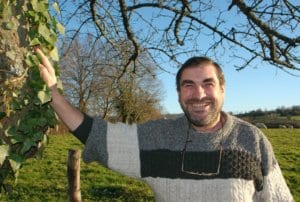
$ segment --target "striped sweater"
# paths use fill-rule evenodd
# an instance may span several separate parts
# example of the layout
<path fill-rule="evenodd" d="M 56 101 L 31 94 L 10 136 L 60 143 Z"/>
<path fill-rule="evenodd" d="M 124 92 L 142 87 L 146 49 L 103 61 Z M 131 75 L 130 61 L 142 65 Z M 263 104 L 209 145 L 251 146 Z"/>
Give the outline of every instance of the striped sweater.
<path fill-rule="evenodd" d="M 213 133 L 200 133 L 190 128 L 187 120 L 184 116 L 174 120 L 163 120 L 151 121 L 140 125 L 110 124 L 98 118 L 93 118 L 93 123 L 86 142 L 83 157 L 85 162 L 97 161 L 111 169 L 129 176 L 145 180 L 153 189 L 156 201 L 168 201 L 172 202 L 181 201 L 234 201 L 238 202 L 247 201 L 294 201 L 284 179 L 269 142 L 260 130 L 252 125 L 224 112 L 226 120 L 221 130 Z M 192 174 L 182 171 L 182 167 L 187 171 L 195 172 L 214 173 L 220 168 L 218 173 L 212 176 Z M 187 145 L 184 154 L 184 162 L 182 152 L 187 141 Z M 222 152 L 220 144 L 222 143 Z"/>

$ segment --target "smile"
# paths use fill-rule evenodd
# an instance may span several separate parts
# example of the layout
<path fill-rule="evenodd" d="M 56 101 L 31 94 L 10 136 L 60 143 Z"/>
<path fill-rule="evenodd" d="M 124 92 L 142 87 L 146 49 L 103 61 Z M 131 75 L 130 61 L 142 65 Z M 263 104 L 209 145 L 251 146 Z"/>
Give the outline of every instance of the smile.
<path fill-rule="evenodd" d="M 189 106 L 193 109 L 199 111 L 203 111 L 206 107 L 210 105 L 210 102 L 206 102 L 204 103 L 190 103 Z"/>

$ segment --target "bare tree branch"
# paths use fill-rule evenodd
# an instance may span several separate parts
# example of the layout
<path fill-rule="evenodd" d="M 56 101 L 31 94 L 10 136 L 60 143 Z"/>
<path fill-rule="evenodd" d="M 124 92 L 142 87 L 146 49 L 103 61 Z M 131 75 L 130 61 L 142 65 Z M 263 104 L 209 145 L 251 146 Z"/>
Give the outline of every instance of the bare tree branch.
<path fill-rule="evenodd" d="M 130 69 L 132 73 L 136 72 L 138 58 L 143 52 L 147 52 L 159 68 L 170 73 L 169 65 L 177 67 L 180 62 L 181 58 L 197 54 L 205 54 L 219 58 L 225 55 L 236 57 L 240 63 L 235 64 L 241 69 L 251 66 L 256 61 L 261 61 L 289 71 L 300 71 L 300 38 L 299 34 L 300 20 L 300 9 L 297 3 L 285 0 L 264 1 L 260 0 L 247 1 L 241 0 L 235 0 L 222 7 L 212 1 L 193 1 L 181 0 L 175 1 L 167 0 L 163 1 L 154 0 L 149 3 L 138 3 L 141 1 L 80 0 L 77 7 L 68 20 L 79 15 L 84 23 L 79 27 L 81 31 L 87 30 L 94 35 L 95 40 L 102 40 L 107 42 L 114 51 L 113 57 L 119 58 L 119 67 L 122 71 L 116 78 L 121 78 Z M 233 16 L 240 21 L 230 20 L 229 16 Z M 139 68 L 145 68 L 147 65 L 140 65 Z M 165 65 L 164 60 L 170 64 Z"/>

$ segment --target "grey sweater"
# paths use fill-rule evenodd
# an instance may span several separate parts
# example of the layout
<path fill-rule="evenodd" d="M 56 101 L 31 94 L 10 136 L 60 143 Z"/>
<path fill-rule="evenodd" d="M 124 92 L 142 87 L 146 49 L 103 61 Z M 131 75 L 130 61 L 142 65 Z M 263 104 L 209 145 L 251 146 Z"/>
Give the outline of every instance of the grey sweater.
<path fill-rule="evenodd" d="M 260 130 L 254 126 L 242 120 L 225 113 L 226 121 L 219 131 L 212 133 L 200 133 L 190 128 L 187 120 L 184 116 L 174 120 L 160 120 L 147 122 L 140 125 L 111 124 L 94 117 L 83 155 L 86 162 L 97 161 L 109 168 L 127 175 L 145 180 L 153 189 L 156 201 L 264 201 L 294 201 L 286 184 L 269 142 Z M 194 173 L 206 173 L 201 175 Z"/>

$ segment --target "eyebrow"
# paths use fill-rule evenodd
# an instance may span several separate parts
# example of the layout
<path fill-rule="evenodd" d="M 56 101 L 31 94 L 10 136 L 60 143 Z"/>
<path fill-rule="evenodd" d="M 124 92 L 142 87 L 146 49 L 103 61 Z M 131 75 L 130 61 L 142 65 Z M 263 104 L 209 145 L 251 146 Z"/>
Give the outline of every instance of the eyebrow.
<path fill-rule="evenodd" d="M 203 82 L 204 83 L 215 82 L 215 79 L 213 78 L 206 78 L 208 79 L 204 79 Z"/>
<path fill-rule="evenodd" d="M 183 80 L 180 85 L 183 86 L 181 85 L 187 84 L 191 84 L 196 83 L 192 80 L 186 79 L 187 80 Z M 216 82 L 214 78 L 208 78 L 206 79 L 205 79 L 201 82 L 203 83 L 207 83 L 214 82 L 215 83 Z"/>
<path fill-rule="evenodd" d="M 183 80 L 180 84 L 182 86 L 186 84 L 193 84 L 194 82 L 194 81 L 186 79 L 187 80 Z"/>

